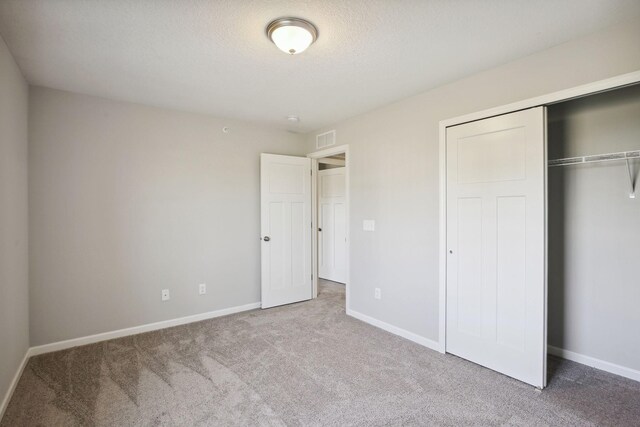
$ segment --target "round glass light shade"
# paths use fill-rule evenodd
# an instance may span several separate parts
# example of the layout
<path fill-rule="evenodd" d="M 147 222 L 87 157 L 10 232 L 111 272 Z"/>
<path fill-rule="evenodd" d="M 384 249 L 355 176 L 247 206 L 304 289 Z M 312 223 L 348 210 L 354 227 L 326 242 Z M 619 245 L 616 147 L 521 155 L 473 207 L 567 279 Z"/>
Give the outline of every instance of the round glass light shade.
<path fill-rule="evenodd" d="M 297 18 L 281 18 L 270 23 L 267 28 L 267 33 L 269 37 L 278 48 L 284 52 L 290 54 L 299 54 L 308 48 L 317 38 L 317 29 L 310 22 Z"/>

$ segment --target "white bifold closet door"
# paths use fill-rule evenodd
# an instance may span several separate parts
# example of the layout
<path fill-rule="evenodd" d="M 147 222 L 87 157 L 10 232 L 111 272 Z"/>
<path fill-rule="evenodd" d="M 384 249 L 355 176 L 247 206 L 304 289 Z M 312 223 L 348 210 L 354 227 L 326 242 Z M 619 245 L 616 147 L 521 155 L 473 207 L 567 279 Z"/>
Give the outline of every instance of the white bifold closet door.
<path fill-rule="evenodd" d="M 266 308 L 311 299 L 312 295 L 311 258 L 311 162 L 309 158 L 267 154 L 261 154 L 261 274 L 262 308 Z"/>
<path fill-rule="evenodd" d="M 540 388 L 546 385 L 546 125 L 544 106 L 447 128 L 447 258 L 446 351 Z"/>
<path fill-rule="evenodd" d="M 318 171 L 318 177 L 319 235 L 319 277 L 325 279 L 342 283 L 346 283 L 346 240 L 345 167 Z"/>

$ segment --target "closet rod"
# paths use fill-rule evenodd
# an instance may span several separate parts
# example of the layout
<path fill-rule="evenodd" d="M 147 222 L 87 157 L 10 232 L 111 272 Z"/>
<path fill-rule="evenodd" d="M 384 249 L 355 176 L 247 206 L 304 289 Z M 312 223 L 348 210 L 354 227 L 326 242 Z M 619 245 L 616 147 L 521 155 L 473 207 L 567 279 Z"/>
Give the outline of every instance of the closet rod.
<path fill-rule="evenodd" d="M 630 189 L 629 198 L 635 198 L 635 189 L 634 174 L 633 174 L 630 160 L 635 159 L 640 159 L 640 150 L 638 151 L 631 151 L 578 157 L 565 158 L 549 160 L 547 165 L 550 167 L 592 163 L 622 160 L 626 161 L 629 179 Z"/>

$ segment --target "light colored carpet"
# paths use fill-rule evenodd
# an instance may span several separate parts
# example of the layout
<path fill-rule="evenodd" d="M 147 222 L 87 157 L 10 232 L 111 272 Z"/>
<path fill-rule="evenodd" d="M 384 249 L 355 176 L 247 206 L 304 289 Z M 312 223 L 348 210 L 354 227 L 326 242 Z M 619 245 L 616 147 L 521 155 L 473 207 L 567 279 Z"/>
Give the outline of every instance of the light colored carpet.
<path fill-rule="evenodd" d="M 453 356 L 440 354 L 346 316 L 344 312 L 344 289 L 342 285 L 323 282 L 317 300 L 262 311 L 258 310 L 34 357 L 30 360 L 1 424 L 7 426 L 109 425 L 114 426 L 145 425 L 393 425 L 609 425 L 613 426 L 640 425 L 640 383 L 632 381 L 574 363 L 550 358 L 550 386 L 542 392 L 524 384 Z"/>

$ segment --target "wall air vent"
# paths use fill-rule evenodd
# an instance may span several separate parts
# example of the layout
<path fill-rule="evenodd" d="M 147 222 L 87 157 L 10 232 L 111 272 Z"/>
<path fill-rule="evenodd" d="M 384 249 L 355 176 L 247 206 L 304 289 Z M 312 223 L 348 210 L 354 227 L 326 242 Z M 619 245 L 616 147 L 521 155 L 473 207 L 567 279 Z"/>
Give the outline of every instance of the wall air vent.
<path fill-rule="evenodd" d="M 316 148 L 318 149 L 325 148 L 330 146 L 335 145 L 336 131 L 332 130 L 318 135 L 316 137 Z"/>

